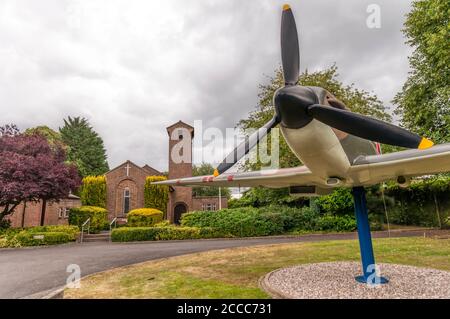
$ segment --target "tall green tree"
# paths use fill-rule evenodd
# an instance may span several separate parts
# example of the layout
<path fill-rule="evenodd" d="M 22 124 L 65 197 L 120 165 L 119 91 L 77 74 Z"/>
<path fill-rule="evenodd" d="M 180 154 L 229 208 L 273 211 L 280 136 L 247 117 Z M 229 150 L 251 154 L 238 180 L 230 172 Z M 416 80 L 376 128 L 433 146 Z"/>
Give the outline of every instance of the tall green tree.
<path fill-rule="evenodd" d="M 394 102 L 397 106 L 396 113 L 402 117 L 402 124 L 407 128 L 417 133 L 431 138 L 436 142 L 450 142 L 450 136 L 450 6 L 450 2 L 446 0 L 421 0 L 413 2 L 411 11 L 407 16 L 403 31 L 407 39 L 407 43 L 415 49 L 409 59 L 411 69 L 409 76 L 402 89 L 395 97 Z"/>
<path fill-rule="evenodd" d="M 193 176 L 213 175 L 214 171 L 214 167 L 211 164 L 207 163 L 203 163 L 199 165 L 193 165 Z M 219 188 L 217 187 L 193 187 L 193 195 L 196 196 L 218 196 L 219 194 Z M 225 197 L 230 198 L 231 194 L 229 189 L 227 188 L 222 187 L 221 190 L 221 196 Z"/>
<path fill-rule="evenodd" d="M 391 121 L 391 117 L 382 103 L 376 96 L 365 91 L 357 88 L 353 85 L 346 85 L 338 80 L 338 69 L 335 64 L 329 68 L 324 70 L 311 73 L 307 71 L 299 76 L 298 84 L 305 86 L 317 86 L 328 90 L 349 107 L 352 111 L 373 117 L 385 121 Z M 244 130 L 244 131 L 261 127 L 263 125 L 272 118 L 274 113 L 273 96 L 277 89 L 284 86 L 284 82 L 281 68 L 277 69 L 273 77 L 271 77 L 269 83 L 260 85 L 260 91 L 258 95 L 259 102 L 255 110 L 251 112 L 247 118 L 240 121 L 237 126 Z M 279 151 L 280 163 L 280 167 L 293 167 L 301 164 L 297 158 L 290 149 L 280 133 L 280 146 Z M 260 163 L 245 166 L 251 169 L 260 169 Z"/>
<path fill-rule="evenodd" d="M 100 136 L 96 133 L 85 118 L 76 117 L 72 119 L 69 115 L 68 120 L 64 119 L 64 126 L 59 129 L 63 142 L 69 147 L 68 152 L 68 160 L 75 163 L 81 175 L 84 177 L 91 175 L 101 175 L 107 172 L 109 168 L 107 161 L 106 151 L 104 147 L 103 141 Z"/>

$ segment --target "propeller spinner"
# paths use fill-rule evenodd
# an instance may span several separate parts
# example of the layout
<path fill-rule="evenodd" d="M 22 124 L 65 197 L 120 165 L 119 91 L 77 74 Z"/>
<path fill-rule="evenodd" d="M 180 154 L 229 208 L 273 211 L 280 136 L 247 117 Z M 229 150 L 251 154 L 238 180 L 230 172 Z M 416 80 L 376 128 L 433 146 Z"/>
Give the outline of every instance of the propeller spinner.
<path fill-rule="evenodd" d="M 274 96 L 275 109 L 276 113 L 272 119 L 233 150 L 222 162 L 213 173 L 215 177 L 227 170 L 248 153 L 250 149 L 258 144 L 259 140 L 269 133 L 272 128 L 279 124 L 285 127 L 298 129 L 305 126 L 314 119 L 344 132 L 372 141 L 401 147 L 425 149 L 433 146 L 433 142 L 427 139 L 392 124 L 363 115 L 321 104 L 319 97 L 311 87 L 297 86 L 300 67 L 300 56 L 297 30 L 294 17 L 290 6 L 286 4 L 283 8 L 281 24 L 281 51 L 283 71 L 285 86 L 277 91 Z"/>

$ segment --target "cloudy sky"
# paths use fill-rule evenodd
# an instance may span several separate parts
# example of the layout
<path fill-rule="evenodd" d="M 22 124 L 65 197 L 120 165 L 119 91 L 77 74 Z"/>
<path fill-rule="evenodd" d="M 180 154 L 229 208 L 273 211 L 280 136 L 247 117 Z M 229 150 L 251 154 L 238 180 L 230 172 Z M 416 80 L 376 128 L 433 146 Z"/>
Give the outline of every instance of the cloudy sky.
<path fill-rule="evenodd" d="M 279 35 L 282 1 L 266 0 L 164 0 L 65 0 L 1 0 L 0 5 L 0 96 L 1 124 L 14 122 L 22 129 L 39 125 L 47 125 L 55 130 L 62 125 L 62 119 L 68 116 L 82 116 L 87 118 L 104 140 L 108 155 L 109 165 L 113 167 L 128 159 L 142 165 L 147 163 L 159 170 L 167 169 L 168 148 L 166 127 L 179 120 L 192 124 L 197 120 L 203 120 L 203 128 L 214 127 L 221 128 L 232 127 L 256 107 L 259 82 L 264 84 L 280 63 Z M 410 52 L 400 31 L 411 4 L 409 0 L 296 0 L 291 3 L 300 33 L 301 68 L 312 71 L 338 64 L 340 80 L 376 94 L 387 106 L 406 80 Z M 367 7 L 371 4 L 378 4 L 381 10 L 381 28 L 367 28 L 366 21 L 368 16 Z"/>

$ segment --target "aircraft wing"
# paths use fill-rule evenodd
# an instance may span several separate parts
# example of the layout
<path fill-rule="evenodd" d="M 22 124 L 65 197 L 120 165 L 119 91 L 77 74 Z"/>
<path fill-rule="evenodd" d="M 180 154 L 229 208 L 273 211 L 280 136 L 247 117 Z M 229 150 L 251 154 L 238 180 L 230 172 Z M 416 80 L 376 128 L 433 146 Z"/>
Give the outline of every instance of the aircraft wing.
<path fill-rule="evenodd" d="M 395 179 L 399 176 L 411 177 L 435 174 L 439 173 L 450 172 L 450 143 L 433 146 L 433 147 L 422 150 L 409 150 L 380 155 L 361 156 L 355 159 L 346 176 L 342 186 L 365 185 L 363 186 L 373 185 L 385 181 Z M 235 173 L 225 173 L 215 177 L 211 175 L 176 179 L 152 183 L 157 184 L 176 186 L 206 186 L 229 187 L 254 187 L 261 186 L 273 188 L 279 188 L 292 186 L 313 185 L 323 187 L 333 187 L 325 185 L 325 181 L 316 176 L 305 166 L 301 166 L 293 168 L 275 169 L 249 172 Z"/>
<path fill-rule="evenodd" d="M 450 172 L 450 143 L 447 143 L 434 146 L 430 148 L 422 150 L 415 149 L 380 155 L 363 156 L 356 158 L 350 169 L 349 174 L 354 184 L 366 185 L 370 185 L 395 178 L 399 176 L 404 176 L 409 177 L 427 175 Z"/>
<path fill-rule="evenodd" d="M 176 186 L 207 186 L 230 187 L 252 187 L 263 186 L 273 188 L 279 188 L 291 186 L 312 185 L 318 184 L 318 180 L 305 165 L 293 168 L 275 169 L 236 173 L 225 173 L 215 177 L 213 175 L 184 178 L 170 180 L 152 183 L 157 184 Z"/>

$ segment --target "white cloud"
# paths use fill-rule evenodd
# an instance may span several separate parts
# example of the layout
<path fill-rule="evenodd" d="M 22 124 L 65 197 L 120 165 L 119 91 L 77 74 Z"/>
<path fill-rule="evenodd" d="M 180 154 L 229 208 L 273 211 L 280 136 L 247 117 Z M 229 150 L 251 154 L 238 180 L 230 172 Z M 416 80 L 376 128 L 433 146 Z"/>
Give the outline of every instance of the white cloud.
<path fill-rule="evenodd" d="M 89 0 L 80 1 L 41 0 L 3 0 L 0 6 L 0 93 L 1 123 L 13 122 L 23 129 L 45 124 L 55 129 L 62 125 L 62 118 L 69 116 L 85 116 L 104 139 L 111 168 L 128 159 L 140 164 L 148 164 L 162 170 L 167 169 L 167 134 L 164 128 L 180 119 L 192 124 L 196 120 L 203 120 L 204 126 L 231 127 L 256 106 L 258 86 L 280 63 L 279 40 L 281 1 L 197 0 L 189 1 L 175 0 L 161 1 Z M 350 0 L 329 1 L 321 0 L 291 1 L 300 30 L 302 67 L 312 70 L 337 63 L 342 80 L 375 93 L 388 104 L 405 80 L 408 68 L 407 61 L 408 48 L 404 44 L 400 29 L 410 5 L 408 1 L 376 1 L 381 6 L 382 28 L 374 30 L 366 27 L 366 8 L 372 1 Z"/>

